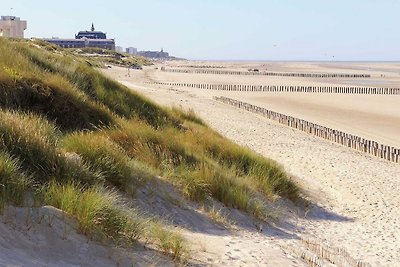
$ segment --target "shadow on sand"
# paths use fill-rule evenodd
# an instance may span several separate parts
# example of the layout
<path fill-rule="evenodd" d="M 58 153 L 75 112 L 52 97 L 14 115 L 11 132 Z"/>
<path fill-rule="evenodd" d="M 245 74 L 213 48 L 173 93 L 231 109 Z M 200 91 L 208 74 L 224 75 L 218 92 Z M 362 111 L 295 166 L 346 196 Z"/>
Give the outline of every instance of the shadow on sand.
<path fill-rule="evenodd" d="M 170 223 L 171 225 L 186 229 L 193 233 L 202 233 L 210 235 L 224 236 L 231 235 L 232 231 L 212 221 L 200 205 L 183 198 L 176 190 L 173 186 L 157 178 L 153 183 L 139 189 L 136 196 L 135 204 L 148 215 L 160 218 Z M 300 233 L 305 229 L 300 225 L 293 224 L 299 218 L 310 220 L 315 220 L 343 222 L 351 222 L 352 219 L 331 212 L 315 204 L 307 205 L 308 209 L 290 204 L 283 204 L 279 221 L 266 223 L 258 221 L 248 214 L 232 208 L 226 208 L 220 202 L 215 202 L 211 205 L 215 205 L 217 209 L 221 209 L 225 213 L 229 214 L 229 218 L 233 221 L 238 228 L 251 232 L 258 232 L 264 235 L 280 239 L 300 239 Z"/>

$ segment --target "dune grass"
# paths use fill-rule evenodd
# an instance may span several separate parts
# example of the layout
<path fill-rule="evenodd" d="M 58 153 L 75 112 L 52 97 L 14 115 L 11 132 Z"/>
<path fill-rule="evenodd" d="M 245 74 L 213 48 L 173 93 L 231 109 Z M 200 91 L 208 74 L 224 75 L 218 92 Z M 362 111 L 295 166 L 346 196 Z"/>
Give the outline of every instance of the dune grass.
<path fill-rule="evenodd" d="M 43 186 L 41 194 L 44 203 L 56 206 L 74 216 L 79 222 L 82 233 L 104 236 L 122 243 L 130 243 L 142 238 L 150 240 L 164 253 L 173 258 L 182 259 L 187 252 L 186 245 L 179 233 L 172 231 L 163 223 L 155 219 L 150 219 L 125 206 L 116 190 L 128 198 L 144 183 L 156 175 L 174 185 L 189 199 L 203 203 L 211 198 L 219 201 L 230 207 L 242 210 L 262 219 L 268 219 L 267 202 L 278 196 L 296 201 L 299 197 L 300 189 L 276 162 L 263 157 L 226 139 L 208 127 L 192 110 L 184 111 L 178 108 L 163 108 L 137 93 L 103 75 L 88 65 L 85 59 L 60 48 L 49 47 L 39 42 L 13 42 L 0 38 L 0 204 L 11 203 L 21 203 L 24 190 L 30 190 L 32 184 Z"/>
<path fill-rule="evenodd" d="M 248 187 L 270 197 L 275 194 L 294 200 L 298 199 L 299 189 L 278 164 L 273 161 L 266 159 L 251 151 L 229 141 L 202 124 L 194 123 L 190 120 L 185 122 L 186 131 L 170 127 L 156 130 L 138 121 L 125 122 L 121 127 L 103 131 L 105 135 L 119 145 L 129 156 L 140 159 L 148 164 L 166 171 L 172 172 L 187 178 L 181 180 L 186 183 L 185 188 L 199 189 L 198 194 L 191 190 L 185 190 L 193 192 L 189 195 L 205 196 L 204 192 L 212 190 L 203 188 L 212 186 L 214 192 L 221 192 L 225 190 L 218 190 L 212 185 L 219 186 L 218 180 L 225 181 L 233 179 L 220 177 L 241 177 L 234 183 L 241 187 L 240 180 L 244 180 Z M 215 177 L 217 182 L 203 180 L 207 177 Z M 194 200 L 200 198 L 194 196 Z"/>
<path fill-rule="evenodd" d="M 135 185 L 142 183 L 154 175 L 150 170 L 146 170 L 146 166 L 128 157 L 119 146 L 108 139 L 98 134 L 88 133 L 76 133 L 65 137 L 62 142 L 62 146 L 66 151 L 76 153 L 82 158 L 84 163 L 93 171 L 101 174 L 107 183 L 127 192 L 132 193 L 136 190 Z"/>
<path fill-rule="evenodd" d="M 58 72 L 54 62 L 60 63 L 67 65 L 69 61 L 58 56 L 54 55 L 52 60 L 46 59 L 51 56 L 46 53 L 29 48 L 26 44 L 13 45 L 0 39 L 0 108 L 24 111 L 42 115 L 55 122 L 57 126 L 64 130 L 92 129 L 104 125 L 111 125 L 115 119 L 113 114 L 102 105 L 94 103 Z"/>
<path fill-rule="evenodd" d="M 62 70 L 68 78 L 75 83 L 77 87 L 84 92 L 94 100 L 103 104 L 116 114 L 127 119 L 136 117 L 144 121 L 156 129 L 168 125 L 178 125 L 178 122 L 167 109 L 164 109 L 142 96 L 134 92 L 112 80 L 104 76 L 97 71 L 84 64 L 79 64 L 73 69 Z"/>
<path fill-rule="evenodd" d="M 174 136 L 182 131 L 181 130 L 173 127 L 166 127 L 163 129 L 155 129 L 137 120 L 131 120 L 127 122 L 121 122 L 119 127 L 103 131 L 103 134 L 115 142 L 130 156 L 134 158 L 139 158 L 143 161 L 146 161 L 154 167 L 171 166 L 175 167 L 183 164 L 188 167 L 196 165 L 199 161 L 193 152 L 188 150 L 185 145 L 180 142 Z"/>
<path fill-rule="evenodd" d="M 0 150 L 0 212 L 6 204 L 21 205 L 24 199 L 24 195 L 31 185 L 32 181 L 22 170 L 20 162 L 5 152 Z"/>
<path fill-rule="evenodd" d="M 67 183 L 58 183 L 52 182 L 42 187 L 41 193 L 44 203 L 51 205 L 68 213 L 78 221 L 80 232 L 98 240 L 111 240 L 119 245 L 130 247 L 139 241 L 148 242 L 150 241 L 156 245 L 156 248 L 176 261 L 183 261 L 187 259 L 187 245 L 185 240 L 176 232 L 167 228 L 164 224 L 153 218 L 148 218 L 141 214 L 136 210 L 126 206 L 117 192 L 100 186 L 91 187 L 87 188 L 73 182 Z"/>
<path fill-rule="evenodd" d="M 213 206 L 206 210 L 206 212 L 207 214 L 210 219 L 216 223 L 226 228 L 229 228 L 234 225 L 234 222 L 229 219 L 229 214 L 225 211 L 220 208 L 221 209 L 219 209 L 214 206 Z"/>
<path fill-rule="evenodd" d="M 179 233 L 179 232 L 171 230 L 165 227 L 165 224 L 157 220 L 150 221 L 146 230 L 150 238 L 156 240 L 157 246 L 164 254 L 169 256 L 173 259 L 182 263 L 184 263 L 188 260 L 188 256 L 189 252 L 187 243 Z"/>
<path fill-rule="evenodd" d="M 30 113 L 27 114 L 13 111 L 0 111 L 0 149 L 7 152 L 20 161 L 24 171 L 31 175 L 39 182 L 45 182 L 53 179 L 62 180 L 78 180 L 83 183 L 94 184 L 101 178 L 97 173 L 90 172 L 86 166 L 81 164 L 76 164 L 67 159 L 63 151 L 58 148 L 58 143 L 62 133 L 51 123 L 44 118 Z"/>
<path fill-rule="evenodd" d="M 193 109 L 184 110 L 182 107 L 176 107 L 176 106 L 171 108 L 171 112 L 177 117 L 181 119 L 183 121 L 187 121 L 191 122 L 204 126 L 206 126 L 206 124 L 201 118 L 197 116 Z"/>
<path fill-rule="evenodd" d="M 184 131 L 169 127 L 157 130 L 138 121 L 131 121 L 127 123 L 123 123 L 119 128 L 103 129 L 102 134 L 117 144 L 123 149 L 128 156 L 141 160 L 159 170 L 160 174 L 179 187 L 184 195 L 188 198 L 197 201 L 203 201 L 210 197 L 217 199 L 228 206 L 246 211 L 261 219 L 266 219 L 263 202 L 257 194 L 261 193 L 271 200 L 274 193 L 296 200 L 298 192 L 297 186 L 288 178 L 276 163 L 267 161 L 253 152 L 242 148 L 226 140 L 203 125 L 189 123 L 185 124 L 188 130 Z M 192 134 L 199 129 L 207 133 L 205 141 L 204 136 Z"/>
<path fill-rule="evenodd" d="M 273 194 L 277 194 L 283 197 L 286 197 L 294 201 L 298 198 L 300 192 L 298 187 L 276 162 L 265 158 L 259 155 L 247 148 L 242 147 L 228 140 L 205 126 L 188 122 L 187 124 L 190 131 L 181 137 L 182 142 L 191 144 L 193 150 L 197 151 L 201 151 L 206 155 L 216 161 L 221 165 L 235 172 L 236 176 L 242 177 L 247 180 L 251 180 L 255 187 L 261 192 L 267 196 L 271 196 Z"/>
<path fill-rule="evenodd" d="M 43 179 L 47 179 L 57 173 L 60 160 L 56 146 L 59 134 L 54 126 L 43 118 L 35 116 L 32 114 L 22 114 L 15 112 L 0 111 L 0 148 L 19 158 L 26 169 L 37 177 L 42 177 Z"/>
<path fill-rule="evenodd" d="M 55 122 L 61 129 L 69 131 L 83 129 L 95 129 L 93 128 L 113 124 L 114 120 L 114 116 L 105 108 L 99 105 L 95 105 L 87 100 L 85 96 L 77 91 L 67 82 L 59 76 L 53 76 L 42 79 L 30 78 L 18 79 L 14 81 L 2 79 L 0 82 L 0 107 L 10 109 L 36 113 L 45 115 L 49 119 Z"/>
<path fill-rule="evenodd" d="M 98 186 L 87 188 L 73 182 L 63 184 L 59 183 L 51 182 L 42 189 L 43 200 L 47 205 L 51 205 L 64 211 L 76 218 L 78 220 L 81 233 L 104 238 L 104 237 L 114 239 L 118 242 L 128 243 L 135 242 L 144 230 L 144 222 L 133 213 L 129 217 L 121 207 L 123 207 L 119 198 L 115 192 L 110 191 Z"/>

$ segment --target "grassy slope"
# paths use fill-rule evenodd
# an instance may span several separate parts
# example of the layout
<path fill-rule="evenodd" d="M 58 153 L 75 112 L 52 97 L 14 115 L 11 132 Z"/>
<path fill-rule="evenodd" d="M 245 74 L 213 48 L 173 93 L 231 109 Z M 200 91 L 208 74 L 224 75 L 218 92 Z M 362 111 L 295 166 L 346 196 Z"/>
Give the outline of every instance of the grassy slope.
<path fill-rule="evenodd" d="M 24 191 L 34 192 L 43 203 L 53 205 L 75 216 L 80 223 L 82 232 L 90 234 L 99 233 L 125 243 L 147 238 L 159 245 L 161 250 L 175 258 L 180 258 L 183 253 L 182 238 L 156 223 L 147 223 L 148 219 L 124 206 L 115 190 L 123 191 L 133 194 L 136 188 L 157 174 L 176 186 L 188 198 L 202 202 L 212 197 L 229 206 L 248 212 L 261 219 L 266 219 L 264 204 L 276 195 L 294 200 L 298 199 L 299 189 L 277 164 L 231 142 L 209 128 L 191 112 L 163 108 L 123 86 L 105 77 L 88 65 L 85 59 L 61 49 L 50 49 L 33 42 L 11 42 L 0 38 L 0 182 L 1 186 L 0 203 L 19 204 Z"/>

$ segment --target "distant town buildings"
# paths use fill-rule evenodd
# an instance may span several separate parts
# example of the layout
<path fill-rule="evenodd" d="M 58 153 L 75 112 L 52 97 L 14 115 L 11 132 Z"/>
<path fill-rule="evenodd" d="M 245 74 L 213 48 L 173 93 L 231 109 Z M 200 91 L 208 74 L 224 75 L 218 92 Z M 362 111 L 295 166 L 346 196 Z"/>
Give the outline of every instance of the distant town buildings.
<path fill-rule="evenodd" d="M 153 58 L 158 59 L 167 58 L 169 57 L 169 53 L 163 51 L 163 49 L 160 50 L 162 51 L 140 51 L 136 54 L 147 58 Z"/>
<path fill-rule="evenodd" d="M 126 53 L 133 55 L 137 55 L 137 48 L 133 47 L 129 47 L 127 48 L 126 49 Z"/>
<path fill-rule="evenodd" d="M 62 38 L 54 37 L 41 39 L 64 48 L 81 48 L 90 47 L 114 50 L 120 53 L 125 52 L 122 46 L 115 46 L 115 39 L 107 39 L 106 33 L 100 31 L 96 31 L 92 22 L 90 31 L 80 31 L 75 36 L 75 38 Z M 24 38 L 24 32 L 27 28 L 27 21 L 22 20 L 18 17 L 12 16 L 1 16 L 0 23 L 0 37 Z M 160 59 L 169 58 L 169 54 L 162 49 L 159 51 L 139 51 L 134 47 L 129 47 L 125 50 L 127 54 L 142 56 L 147 58 Z"/>
<path fill-rule="evenodd" d="M 120 53 L 124 52 L 124 48 L 120 46 L 116 46 L 115 49 L 116 52 Z"/>
<path fill-rule="evenodd" d="M 20 38 L 24 38 L 24 32 L 27 28 L 27 21 L 20 20 L 20 18 L 19 17 L 11 16 L 1 16 L 0 23 L 0 37 Z"/>
<path fill-rule="evenodd" d="M 53 44 L 55 44 L 64 48 L 80 48 L 91 47 L 107 49 L 111 50 L 115 50 L 115 39 L 107 39 L 106 33 L 99 31 L 95 31 L 94 25 L 92 23 L 91 31 L 80 31 L 76 36 L 75 34 L 75 39 L 63 39 L 59 38 L 43 39 L 43 40 Z"/>
<path fill-rule="evenodd" d="M 137 48 L 133 47 L 129 47 L 125 49 L 125 52 L 131 55 L 136 55 L 148 58 L 158 59 L 162 59 L 169 58 L 169 53 L 163 51 L 165 50 L 161 49 L 161 51 L 138 51 Z M 119 48 L 120 47 L 116 47 L 116 52 L 118 48 L 119 51 Z"/>

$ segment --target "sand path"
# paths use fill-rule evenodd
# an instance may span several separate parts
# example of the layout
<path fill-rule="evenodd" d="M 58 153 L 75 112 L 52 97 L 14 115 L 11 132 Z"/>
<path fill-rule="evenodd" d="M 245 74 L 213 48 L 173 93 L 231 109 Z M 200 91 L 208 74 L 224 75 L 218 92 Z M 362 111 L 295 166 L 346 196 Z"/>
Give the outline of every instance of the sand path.
<path fill-rule="evenodd" d="M 321 207 L 314 207 L 305 218 L 288 219 L 288 222 L 293 223 L 301 233 L 315 236 L 320 240 L 338 247 L 345 247 L 353 257 L 365 260 L 375 266 L 398 266 L 400 262 L 400 206 L 400 196 L 398 192 L 400 188 L 400 165 L 378 159 L 277 124 L 257 115 L 216 102 L 211 98 L 217 93 L 142 84 L 148 79 L 149 74 L 153 69 L 141 72 L 136 72 L 130 77 L 125 77 L 126 70 L 114 68 L 107 71 L 109 75 L 160 103 L 167 105 L 179 105 L 185 108 L 192 108 L 212 127 L 229 138 L 281 163 L 287 171 L 294 175 L 314 201 Z M 282 239 L 278 241 L 284 246 L 293 240 Z"/>

